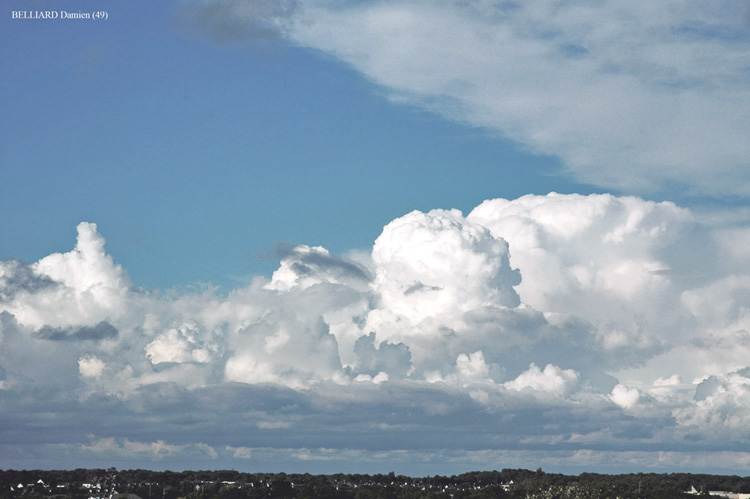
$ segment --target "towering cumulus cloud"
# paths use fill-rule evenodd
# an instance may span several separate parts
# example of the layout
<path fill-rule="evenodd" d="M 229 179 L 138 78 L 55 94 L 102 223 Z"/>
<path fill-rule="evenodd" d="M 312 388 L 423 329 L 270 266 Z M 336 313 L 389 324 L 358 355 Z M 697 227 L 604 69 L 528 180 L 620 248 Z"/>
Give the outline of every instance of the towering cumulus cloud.
<path fill-rule="evenodd" d="M 518 270 L 510 269 L 508 245 L 501 237 L 494 237 L 486 227 L 468 222 L 457 210 L 448 211 L 436 210 L 429 213 L 413 212 L 388 224 L 376 241 L 373 250 L 373 260 L 376 267 L 376 276 L 372 287 L 379 295 L 383 307 L 417 321 L 440 314 L 454 315 L 486 305 L 516 307 L 521 303 L 513 287 L 521 282 Z"/>
<path fill-rule="evenodd" d="M 111 257 L 105 253 L 103 237 L 97 233 L 97 225 L 83 222 L 77 226 L 78 235 L 76 247 L 71 252 L 52 254 L 38 261 L 27 270 L 16 264 L 15 268 L 6 266 L 7 279 L 29 270 L 36 281 L 48 283 L 43 288 L 20 289 L 14 301 L 17 308 L 11 310 L 17 319 L 26 325 L 36 327 L 93 324 L 106 319 L 113 314 L 121 315 L 130 285 L 129 280 L 122 268 L 114 263 Z"/>
<path fill-rule="evenodd" d="M 363 467 L 376 466 L 381 458 L 396 463 L 406 450 L 417 459 L 481 466 L 502 457 L 530 465 L 564 459 L 570 466 L 585 465 L 605 446 L 612 463 L 656 447 L 669 449 L 674 464 L 708 461 L 719 451 L 725 467 L 743 467 L 750 430 L 750 335 L 748 254 L 727 243 L 728 236 L 747 239 L 746 229 L 705 227 L 692 213 L 671 203 L 657 203 L 633 197 L 556 195 L 487 200 L 466 216 L 457 210 L 414 211 L 387 224 L 368 255 L 338 256 L 321 247 L 298 246 L 283 252 L 277 272 L 223 295 L 213 291 L 164 294 L 137 289 L 105 250 L 105 241 L 93 223 L 80 223 L 76 248 L 32 262 L 0 261 L 0 411 L 7 431 L 36 435 L 30 444 L 3 439 L 0 464 L 31 455 L 38 462 L 64 454 L 83 463 L 90 456 L 143 459 L 145 449 L 170 449 L 153 457 L 227 466 L 236 459 L 312 460 L 319 448 L 332 463 L 355 458 Z M 54 424 L 43 414 L 55 413 Z"/>
<path fill-rule="evenodd" d="M 513 262 L 523 270 L 524 280 L 519 289 L 525 303 L 539 310 L 583 317 L 599 327 L 597 332 L 604 348 L 631 345 L 639 341 L 653 343 L 661 341 L 673 328 L 670 324 L 681 291 L 670 278 L 670 273 L 686 264 L 681 259 L 691 251 L 691 232 L 695 223 L 690 213 L 670 203 L 654 203 L 635 198 L 616 198 L 610 195 L 595 195 L 589 196 L 552 194 L 548 196 L 526 196 L 514 201 L 497 199 L 484 202 L 469 214 L 468 219 L 488 227 L 493 235 L 506 237 L 513 249 Z M 659 328 L 642 328 L 643 321 L 653 324 L 661 324 Z"/>

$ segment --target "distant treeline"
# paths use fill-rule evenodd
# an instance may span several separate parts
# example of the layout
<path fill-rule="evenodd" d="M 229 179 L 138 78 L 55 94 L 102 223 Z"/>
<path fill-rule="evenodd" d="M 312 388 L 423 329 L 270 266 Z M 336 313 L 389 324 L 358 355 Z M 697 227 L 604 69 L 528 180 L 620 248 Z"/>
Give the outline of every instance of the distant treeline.
<path fill-rule="evenodd" d="M 473 472 L 452 476 L 433 476 L 417 478 L 391 474 L 342 474 L 324 475 L 269 473 L 242 473 L 235 471 L 210 471 L 158 472 L 140 469 L 120 470 L 109 469 L 44 470 L 0 470 L 0 499 L 49 499 L 85 499 L 89 498 L 116 499 L 254 499 L 278 498 L 385 499 L 450 498 L 456 499 L 483 498 L 544 498 L 548 499 L 619 498 L 627 499 L 646 498 L 664 499 L 708 496 L 708 491 L 723 491 L 735 493 L 750 493 L 750 477 L 679 473 L 665 474 L 644 473 L 613 475 L 586 473 L 574 476 L 519 469 L 505 469 L 501 471 Z"/>

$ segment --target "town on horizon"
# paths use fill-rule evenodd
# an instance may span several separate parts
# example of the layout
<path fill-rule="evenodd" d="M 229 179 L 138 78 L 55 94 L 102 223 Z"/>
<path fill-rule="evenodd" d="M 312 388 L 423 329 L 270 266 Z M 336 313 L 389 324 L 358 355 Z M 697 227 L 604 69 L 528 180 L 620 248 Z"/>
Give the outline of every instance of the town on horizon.
<path fill-rule="evenodd" d="M 689 498 L 706 496 L 745 499 L 750 498 L 750 477 L 683 473 L 636 473 L 612 475 L 592 473 L 567 475 L 522 469 L 504 469 L 500 471 L 472 472 L 451 476 L 410 477 L 396 474 L 336 474 L 326 475 L 274 473 L 244 473 L 233 470 L 162 472 L 140 469 L 122 470 L 108 469 L 45 470 L 0 470 L 1 498 L 43 499 L 47 497 L 58 499 L 183 499 L 338 498 L 465 498 L 614 498 L 652 498 L 656 499 Z"/>

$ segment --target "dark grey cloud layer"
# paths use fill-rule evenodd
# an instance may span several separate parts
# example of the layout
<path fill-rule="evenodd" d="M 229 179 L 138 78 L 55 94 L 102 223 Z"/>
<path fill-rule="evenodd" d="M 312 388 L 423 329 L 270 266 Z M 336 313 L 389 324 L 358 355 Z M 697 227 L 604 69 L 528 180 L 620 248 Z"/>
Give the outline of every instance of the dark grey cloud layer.
<path fill-rule="evenodd" d="M 38 338 L 55 341 L 69 341 L 74 340 L 97 341 L 116 338 L 118 334 L 117 329 L 106 321 L 103 321 L 93 326 L 85 326 L 70 328 L 56 328 L 45 326 L 38 330 L 34 333 Z"/>
<path fill-rule="evenodd" d="M 285 33 L 300 8 L 300 2 L 296 0 L 222 0 L 207 2 L 196 0 L 191 0 L 175 9 L 175 18 L 178 23 L 185 28 L 200 33 L 205 33 L 213 39 L 219 42 L 234 42 L 244 40 L 260 40 L 279 37 Z"/>
<path fill-rule="evenodd" d="M 18 293 L 22 291 L 33 292 L 39 291 L 47 287 L 55 286 L 55 281 L 48 277 L 34 272 L 29 264 L 20 260 L 10 260 L 3 263 L 3 271 L 0 277 L 0 301 L 5 301 L 10 300 Z"/>

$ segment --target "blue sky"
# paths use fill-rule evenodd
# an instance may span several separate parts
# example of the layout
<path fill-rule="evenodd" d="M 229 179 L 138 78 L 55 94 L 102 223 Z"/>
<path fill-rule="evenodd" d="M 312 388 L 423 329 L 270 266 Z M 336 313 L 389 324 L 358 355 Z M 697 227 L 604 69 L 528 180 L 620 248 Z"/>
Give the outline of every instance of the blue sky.
<path fill-rule="evenodd" d="M 592 191 L 561 175 L 556 158 L 529 154 L 519 145 L 485 129 L 456 124 L 415 107 L 388 103 L 381 89 L 354 70 L 324 54 L 277 38 L 216 41 L 181 24 L 174 3 L 128 8 L 113 4 L 112 18 L 102 23 L 41 23 L 5 20 L 3 125 L 4 201 L 3 231 L 2 256 L 33 260 L 73 244 L 71 228 L 81 221 L 94 221 L 107 232 L 108 247 L 140 286 L 163 289 L 202 281 L 228 287 L 257 273 L 270 274 L 278 262 L 273 250 L 277 242 L 319 244 L 338 252 L 370 246 L 387 222 L 414 209 L 451 208 L 469 210 L 485 199 L 535 193 Z"/>
<path fill-rule="evenodd" d="M 429 474 L 515 467 L 573 472 L 698 471 L 748 474 L 750 423 L 750 176 L 750 60 L 747 5 L 741 2 L 602 5 L 548 0 L 529 5 L 489 1 L 189 0 L 157 3 L 12 1 L 0 16 L 0 427 L 0 468 L 125 467 Z M 12 11 L 65 10 L 107 10 L 108 20 L 12 19 Z"/>

